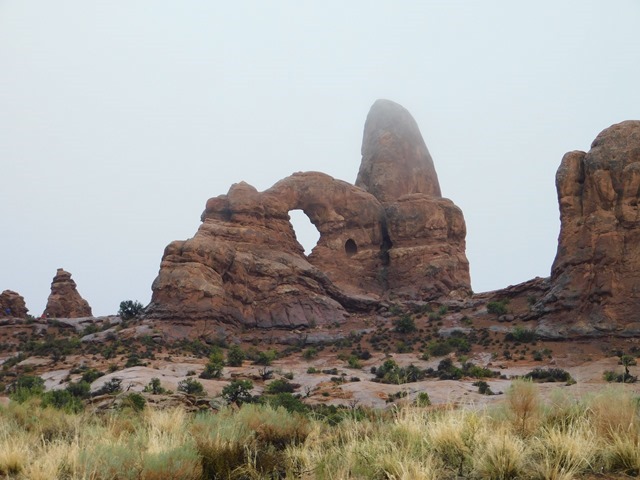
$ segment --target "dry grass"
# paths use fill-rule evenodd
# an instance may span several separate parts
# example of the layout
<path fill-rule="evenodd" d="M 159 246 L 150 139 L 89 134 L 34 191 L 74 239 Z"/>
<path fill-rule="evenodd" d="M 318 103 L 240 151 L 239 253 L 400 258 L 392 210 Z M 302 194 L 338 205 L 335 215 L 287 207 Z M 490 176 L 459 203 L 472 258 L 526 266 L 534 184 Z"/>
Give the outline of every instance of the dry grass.
<path fill-rule="evenodd" d="M 63 478 L 67 480 L 244 479 L 407 479 L 443 480 L 463 478 L 498 480 L 569 480 L 598 475 L 640 475 L 640 428 L 637 399 L 622 390 L 607 390 L 588 398 L 578 399 L 556 394 L 546 405 L 540 401 L 534 384 L 516 381 L 502 408 L 481 411 L 470 409 L 447 410 L 407 407 L 381 414 L 370 413 L 346 418 L 336 426 L 267 406 L 247 405 L 240 409 L 192 415 L 181 409 L 147 410 L 140 414 L 130 412 L 96 415 L 63 413 L 31 405 L 12 404 L 0 410 L 0 477 L 14 480 Z"/>

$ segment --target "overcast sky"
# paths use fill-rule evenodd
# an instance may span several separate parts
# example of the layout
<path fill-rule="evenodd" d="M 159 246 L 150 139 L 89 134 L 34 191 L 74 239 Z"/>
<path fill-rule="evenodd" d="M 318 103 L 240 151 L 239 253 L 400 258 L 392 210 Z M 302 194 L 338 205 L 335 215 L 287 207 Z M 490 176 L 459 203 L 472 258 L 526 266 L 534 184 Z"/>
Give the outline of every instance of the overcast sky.
<path fill-rule="evenodd" d="M 556 251 L 559 224 L 554 175 L 565 151 L 586 150 L 599 131 L 625 119 L 640 119 L 640 1 L 419 1 L 239 1 L 235 2 L 138 0 L 0 0 L 0 288 L 21 292 L 32 315 L 42 314 L 56 267 L 68 269 L 96 315 L 115 314 L 122 299 L 135 299 L 147 304 L 165 245 L 194 236 L 207 199 L 227 192 L 231 184 L 244 180 L 262 191 L 295 171 L 320 171 L 353 183 L 358 172 L 363 125 L 371 104 L 380 97 L 402 103 L 416 118 L 435 163 L 443 194 L 463 209 L 467 225 L 467 249 L 474 291 L 492 290 L 548 274 Z M 295 224 L 299 238 L 306 231 Z"/>

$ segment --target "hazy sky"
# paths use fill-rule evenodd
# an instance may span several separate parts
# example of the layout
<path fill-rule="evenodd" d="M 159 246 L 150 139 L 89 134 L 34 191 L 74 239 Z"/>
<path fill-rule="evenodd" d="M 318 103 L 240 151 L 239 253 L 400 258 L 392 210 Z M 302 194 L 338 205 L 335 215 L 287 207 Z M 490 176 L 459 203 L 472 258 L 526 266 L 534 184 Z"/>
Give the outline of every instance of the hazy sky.
<path fill-rule="evenodd" d="M 121 300 L 136 299 L 147 304 L 165 245 L 195 235 L 206 199 L 226 192 L 232 183 L 244 180 L 262 191 L 295 171 L 320 171 L 353 183 L 358 172 L 363 125 L 369 108 L 377 98 L 388 98 L 405 106 L 416 118 L 435 163 L 443 194 L 463 209 L 467 225 L 467 249 L 474 291 L 491 290 L 548 274 L 556 251 L 559 224 L 554 175 L 565 151 L 586 150 L 599 131 L 622 120 L 640 118 L 640 1 L 382 1 L 274 1 L 0 0 L 0 288 L 21 292 L 34 316 L 42 313 L 56 267 L 68 269 L 96 315 L 115 313 Z"/>

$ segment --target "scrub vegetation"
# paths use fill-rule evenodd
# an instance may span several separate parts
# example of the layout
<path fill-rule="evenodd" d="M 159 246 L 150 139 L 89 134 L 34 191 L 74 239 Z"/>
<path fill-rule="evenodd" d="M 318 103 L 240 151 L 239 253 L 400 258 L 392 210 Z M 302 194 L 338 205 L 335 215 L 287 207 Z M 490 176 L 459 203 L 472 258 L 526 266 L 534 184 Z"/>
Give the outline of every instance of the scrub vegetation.
<path fill-rule="evenodd" d="M 385 410 L 320 406 L 298 412 L 267 403 L 249 403 L 191 414 L 179 406 L 160 410 L 147 405 L 137 409 L 125 404 L 116 410 L 96 411 L 55 408 L 40 395 L 26 396 L 0 409 L 0 479 L 194 479 L 424 479 L 546 479 L 619 478 L 640 473 L 640 425 L 637 399 L 622 389 L 610 389 L 578 400 L 559 391 L 546 402 L 541 401 L 535 382 L 515 380 L 501 405 L 483 409 L 436 408 L 424 403 L 411 402 Z"/>

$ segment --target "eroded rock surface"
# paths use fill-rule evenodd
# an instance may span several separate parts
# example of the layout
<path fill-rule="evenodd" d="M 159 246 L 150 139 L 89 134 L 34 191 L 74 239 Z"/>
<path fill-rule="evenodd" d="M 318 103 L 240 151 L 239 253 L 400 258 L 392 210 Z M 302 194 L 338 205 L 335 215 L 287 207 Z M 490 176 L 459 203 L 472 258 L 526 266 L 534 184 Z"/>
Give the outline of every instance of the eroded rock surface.
<path fill-rule="evenodd" d="M 83 299 L 77 290 L 76 282 L 71 277 L 71 273 L 59 268 L 51 284 L 51 292 L 48 298 L 47 304 L 43 315 L 52 318 L 71 318 L 88 317 L 92 316 L 91 308 L 87 301 Z"/>
<path fill-rule="evenodd" d="M 594 141 L 588 153 L 576 151 L 565 154 L 557 173 L 556 182 L 560 207 L 561 229 L 557 254 L 552 269 L 550 291 L 536 307 L 544 317 L 540 329 L 549 336 L 614 334 L 619 335 L 640 335 L 640 209 L 638 204 L 640 195 L 640 121 L 626 121 L 602 131 Z"/>
<path fill-rule="evenodd" d="M 388 101 L 377 101 L 371 109 L 364 132 L 362 164 L 356 186 L 317 172 L 298 173 L 284 179 L 262 193 L 244 182 L 232 186 L 227 194 L 210 199 L 201 218 L 203 222 L 195 236 L 189 240 L 172 242 L 165 250 L 159 274 L 152 286 L 152 300 L 146 311 L 149 318 L 169 319 L 175 322 L 208 319 L 239 325 L 263 327 L 292 327 L 341 323 L 349 312 L 371 310 L 382 298 L 396 298 L 426 300 L 448 295 L 452 290 L 464 296 L 470 289 L 468 263 L 465 254 L 465 225 L 462 213 L 451 201 L 442 198 L 433 163 L 415 121 L 403 107 Z M 302 209 L 321 234 L 318 244 L 307 258 L 296 238 L 289 217 L 289 210 Z"/>
<path fill-rule="evenodd" d="M 0 318 L 9 317 L 23 318 L 27 316 L 28 312 L 24 298 L 17 292 L 10 290 L 5 290 L 0 295 Z"/>

